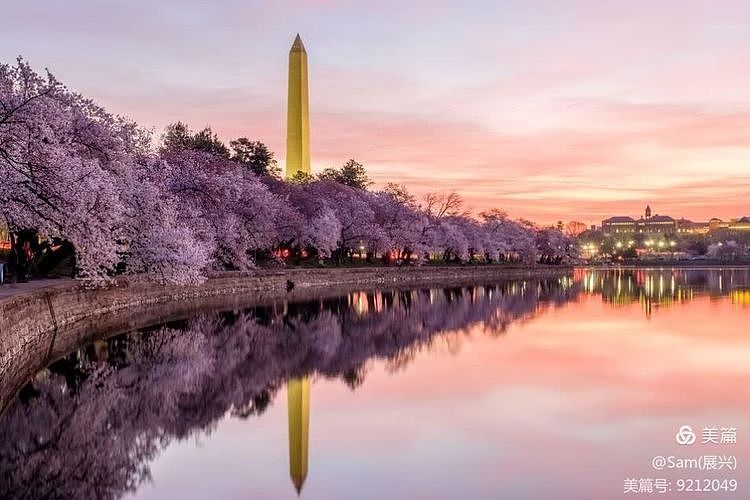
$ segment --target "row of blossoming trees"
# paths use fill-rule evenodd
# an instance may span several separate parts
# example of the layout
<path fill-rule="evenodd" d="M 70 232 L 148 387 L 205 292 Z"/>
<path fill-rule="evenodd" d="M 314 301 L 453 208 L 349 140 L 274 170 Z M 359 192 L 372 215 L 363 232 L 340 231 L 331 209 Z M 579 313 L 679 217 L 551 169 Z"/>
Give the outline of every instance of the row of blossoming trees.
<path fill-rule="evenodd" d="M 200 281 L 210 269 L 249 269 L 258 260 L 276 255 L 314 255 L 342 262 L 358 253 L 374 258 L 416 263 L 432 257 L 450 261 L 479 261 L 558 262 L 570 255 L 571 245 L 559 231 L 510 220 L 500 211 L 484 212 L 476 219 L 463 212 L 457 194 L 429 195 L 421 205 L 402 187 L 391 185 L 377 192 L 350 186 L 331 174 L 289 182 L 272 175 L 260 175 L 243 162 L 218 150 L 188 147 L 154 147 L 151 134 L 124 118 L 113 116 L 88 99 L 67 89 L 51 75 L 38 75 L 21 59 L 14 65 L 0 65 L 0 213 L 11 232 L 33 231 L 48 239 L 71 244 L 75 250 L 77 276 L 94 283 L 105 281 L 117 273 L 140 274 L 163 282 L 186 283 Z"/>

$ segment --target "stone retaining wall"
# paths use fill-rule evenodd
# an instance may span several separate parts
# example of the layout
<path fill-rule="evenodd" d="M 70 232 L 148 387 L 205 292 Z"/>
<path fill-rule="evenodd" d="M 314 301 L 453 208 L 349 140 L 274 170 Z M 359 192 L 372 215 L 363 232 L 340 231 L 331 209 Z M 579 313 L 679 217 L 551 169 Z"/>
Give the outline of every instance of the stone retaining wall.
<path fill-rule="evenodd" d="M 298 300 L 323 295 L 336 295 L 354 290 L 396 288 L 430 285 L 455 286 L 473 284 L 484 284 L 507 279 L 551 278 L 569 274 L 570 267 L 538 267 L 530 268 L 495 266 L 425 267 L 410 268 L 354 268 L 265 270 L 247 273 L 220 273 L 198 286 L 165 286 L 141 281 L 120 279 L 115 286 L 104 289 L 88 290 L 77 284 L 54 286 L 0 300 L 0 412 L 20 386 L 48 363 L 93 340 L 169 320 L 183 318 L 202 310 L 229 310 L 281 301 Z"/>

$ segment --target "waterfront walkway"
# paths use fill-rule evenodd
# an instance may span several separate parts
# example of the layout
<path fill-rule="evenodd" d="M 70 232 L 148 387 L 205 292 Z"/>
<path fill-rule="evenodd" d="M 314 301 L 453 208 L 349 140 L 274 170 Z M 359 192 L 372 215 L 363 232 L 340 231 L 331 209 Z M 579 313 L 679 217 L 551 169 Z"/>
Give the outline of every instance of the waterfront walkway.
<path fill-rule="evenodd" d="M 34 291 L 46 287 L 65 284 L 74 282 L 74 280 L 70 278 L 61 278 L 59 279 L 38 279 L 23 283 L 10 283 L 6 282 L 0 286 L 0 301 L 18 294 Z"/>

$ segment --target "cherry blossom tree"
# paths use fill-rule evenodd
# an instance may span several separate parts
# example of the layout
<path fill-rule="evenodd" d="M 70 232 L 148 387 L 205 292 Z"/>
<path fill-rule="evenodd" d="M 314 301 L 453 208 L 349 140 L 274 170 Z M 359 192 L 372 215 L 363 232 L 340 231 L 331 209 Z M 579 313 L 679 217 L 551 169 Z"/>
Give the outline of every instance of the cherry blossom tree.
<path fill-rule="evenodd" d="M 731 260 L 746 256 L 748 253 L 747 249 L 733 240 L 731 240 L 724 242 L 719 242 L 708 246 L 707 250 L 707 254 L 709 257 L 724 260 Z"/>
<path fill-rule="evenodd" d="M 98 280 L 118 263 L 121 247 L 118 242 L 122 225 L 122 205 L 118 191 L 117 175 L 129 168 L 130 159 L 121 135 L 128 133 L 126 125 L 105 112 L 90 101 L 69 91 L 50 74 L 43 77 L 34 72 L 27 63 L 19 58 L 15 66 L 0 65 L 0 175 L 4 181 L 0 183 L 0 212 L 11 232 L 34 228 L 48 238 L 58 238 L 70 241 L 77 250 L 77 264 L 80 276 L 90 280 Z"/>
<path fill-rule="evenodd" d="M 403 186 L 389 185 L 380 192 L 368 192 L 369 181 L 363 166 L 351 160 L 339 171 L 329 171 L 316 180 L 309 176 L 285 181 L 268 174 L 274 156 L 259 142 L 235 140 L 233 156 L 209 127 L 194 135 L 182 122 L 170 126 L 158 151 L 150 134 L 131 122 L 112 115 L 88 99 L 68 90 L 51 75 L 39 76 L 20 58 L 16 65 L 0 65 L 0 175 L 0 217 L 12 235 L 30 234 L 70 243 L 75 252 L 77 276 L 92 284 L 105 283 L 117 273 L 128 273 L 167 283 L 197 283 L 212 269 L 251 269 L 259 259 L 286 252 L 299 257 L 312 254 L 322 259 L 332 257 L 339 263 L 358 255 L 405 263 L 428 256 L 445 261 L 472 262 L 515 261 L 530 265 L 540 259 L 546 262 L 566 262 L 574 257 L 569 241 L 557 230 L 540 229 L 525 220 L 512 221 L 496 210 L 472 217 L 458 193 L 429 193 L 420 206 Z"/>
<path fill-rule="evenodd" d="M 339 261 L 349 257 L 367 242 L 381 250 L 387 246 L 387 238 L 381 227 L 374 222 L 375 215 L 370 204 L 372 194 L 365 191 L 332 181 L 325 180 L 307 184 L 306 191 L 309 195 L 319 200 L 323 200 L 328 208 L 332 211 L 340 225 L 340 230 L 337 240 L 337 248 L 335 253 Z"/>
<path fill-rule="evenodd" d="M 570 238 L 566 236 L 558 228 L 549 227 L 537 231 L 536 236 L 536 244 L 540 257 L 541 263 L 552 264 L 566 263 L 577 257 L 577 251 L 575 246 Z"/>
<path fill-rule="evenodd" d="M 381 192 L 374 195 L 371 199 L 370 205 L 373 211 L 375 223 L 380 227 L 385 237 L 382 241 L 388 243 L 386 251 L 389 258 L 391 250 L 395 253 L 394 257 L 406 262 L 410 261 L 413 254 L 419 254 L 425 251 L 421 236 L 427 224 L 427 218 L 418 208 L 416 201 L 408 192 L 404 186 L 389 185 Z"/>
<path fill-rule="evenodd" d="M 518 261 L 525 264 L 534 264 L 537 259 L 537 254 L 534 227 L 528 224 L 510 220 L 504 212 L 497 210 L 491 210 L 480 213 L 487 239 L 487 249 L 490 260 Z"/>
<path fill-rule="evenodd" d="M 50 74 L 43 77 L 36 73 L 20 58 L 15 66 L 0 65 L 0 172 L 4 180 L 0 185 L 0 213 L 11 231 L 34 230 L 46 238 L 69 241 L 75 247 L 78 276 L 91 284 L 106 282 L 119 264 L 128 261 L 130 270 L 154 278 L 178 282 L 195 281 L 195 270 L 204 266 L 203 249 L 191 239 L 189 231 L 175 223 L 176 211 L 148 175 L 155 162 L 150 147 L 150 137 L 133 123 L 112 116 L 89 100 L 69 91 Z"/>
<path fill-rule="evenodd" d="M 252 251 L 270 251 L 278 244 L 280 236 L 277 226 L 276 214 L 283 211 L 284 200 L 273 194 L 252 172 L 240 167 L 236 162 L 198 150 L 180 150 L 165 154 L 160 180 L 164 191 L 172 196 L 177 201 L 180 220 L 196 234 L 198 240 L 212 250 L 212 260 L 215 267 L 223 269 L 250 269 L 253 265 Z"/>
<path fill-rule="evenodd" d="M 318 252 L 321 257 L 328 257 L 337 248 L 341 232 L 341 225 L 333 210 L 325 200 L 313 194 L 313 189 L 311 183 L 284 182 L 276 179 L 268 178 L 264 180 L 272 192 L 285 201 L 284 211 L 277 214 L 277 226 L 280 232 L 282 245 L 299 249 L 313 249 Z"/>

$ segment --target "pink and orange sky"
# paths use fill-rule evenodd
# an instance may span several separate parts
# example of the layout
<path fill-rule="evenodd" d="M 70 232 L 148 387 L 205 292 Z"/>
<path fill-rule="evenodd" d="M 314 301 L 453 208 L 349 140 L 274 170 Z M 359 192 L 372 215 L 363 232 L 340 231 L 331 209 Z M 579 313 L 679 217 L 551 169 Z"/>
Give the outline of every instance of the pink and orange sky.
<path fill-rule="evenodd" d="M 365 164 L 379 187 L 389 181 L 407 184 L 414 193 L 455 189 L 462 193 L 475 213 L 493 206 L 541 222 L 576 219 L 593 224 L 612 214 L 639 215 L 648 202 L 656 213 L 700 219 L 750 216 L 750 2 L 739 0 L 597 1 L 593 0 L 505 1 L 403 1 L 353 2 L 335 0 L 279 1 L 225 0 L 220 2 L 127 0 L 121 1 L 73 0 L 62 2 L 0 0 L 3 22 L 0 32 L 0 61 L 8 63 L 21 54 L 38 70 L 46 67 L 71 88 L 92 97 L 110 110 L 159 131 L 169 122 L 183 120 L 196 129 L 210 124 L 225 141 L 241 135 L 266 142 L 284 165 L 287 52 L 297 31 L 303 37 L 309 54 L 313 171 L 340 164 L 352 157 Z"/>

